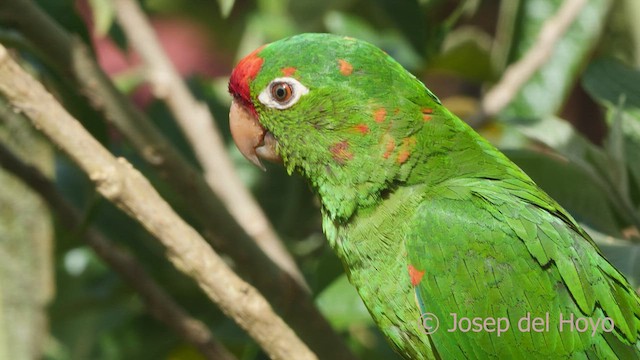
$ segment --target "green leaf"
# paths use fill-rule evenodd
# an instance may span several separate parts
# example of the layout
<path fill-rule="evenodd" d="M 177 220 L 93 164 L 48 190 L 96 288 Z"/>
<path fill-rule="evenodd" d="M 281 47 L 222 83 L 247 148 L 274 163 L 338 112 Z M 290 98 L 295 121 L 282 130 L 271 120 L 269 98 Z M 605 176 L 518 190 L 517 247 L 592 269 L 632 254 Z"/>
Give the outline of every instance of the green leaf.
<path fill-rule="evenodd" d="M 602 58 L 590 63 L 587 69 L 582 80 L 582 85 L 587 92 L 595 99 L 604 104 L 618 104 L 623 95 L 625 98 L 625 107 L 631 107 L 640 108 L 640 71 L 633 69 L 614 59 L 608 58 Z"/>
<path fill-rule="evenodd" d="M 582 169 L 587 177 L 592 181 L 596 182 L 606 194 L 617 216 L 624 221 L 624 225 L 638 224 L 639 222 L 632 200 L 620 189 L 613 174 L 620 173 L 620 165 L 604 151 L 591 143 L 573 129 L 569 123 L 553 117 L 548 117 L 538 122 L 518 127 L 520 131 L 531 139 L 538 141 L 553 149 L 560 155 Z"/>
<path fill-rule="evenodd" d="M 221 14 L 223 18 L 227 18 L 231 12 L 233 8 L 235 1 L 236 0 L 218 0 L 218 2 L 220 9 Z"/>
<path fill-rule="evenodd" d="M 518 10 L 520 9 L 522 0 L 513 0 L 511 1 L 501 1 L 500 4 L 498 18 L 496 28 L 495 38 L 492 47 L 492 53 L 493 63 L 496 68 L 504 69 L 510 60 L 509 58 L 511 47 L 515 45 L 514 38 L 519 34 L 515 34 L 515 30 L 518 25 Z"/>
<path fill-rule="evenodd" d="M 590 0 L 585 5 L 582 11 L 556 45 L 550 58 L 525 84 L 516 95 L 513 100 L 501 113 L 500 117 L 505 120 L 516 117 L 541 118 L 556 113 L 563 103 L 568 92 L 575 80 L 581 65 L 589 54 L 602 30 L 610 4 L 610 0 Z M 517 35 L 514 39 L 511 50 L 510 63 L 522 58 L 537 40 L 544 24 L 557 13 L 564 0 L 530 0 L 521 2 L 515 29 Z"/>
<path fill-rule="evenodd" d="M 316 301 L 319 308 L 322 313 L 331 323 L 336 329 L 346 329 L 351 326 L 358 325 L 372 325 L 373 321 L 370 315 L 355 289 L 348 281 L 346 275 L 343 275 L 338 278 L 319 295 Z"/>
<path fill-rule="evenodd" d="M 107 35 L 113 23 L 115 16 L 115 9 L 112 1 L 108 0 L 89 0 L 89 5 L 91 6 L 93 18 L 94 26 L 94 31 L 97 36 L 102 37 Z"/>
<path fill-rule="evenodd" d="M 588 224 L 599 231 L 609 234 L 620 236 L 620 227 L 616 219 L 616 214 L 610 197 L 606 188 L 603 188 L 603 183 L 593 179 L 592 175 L 588 173 L 582 168 L 560 156 L 528 150 L 508 150 L 504 153 L 528 174 L 536 183 L 565 208 L 579 221 Z"/>
<path fill-rule="evenodd" d="M 595 61 L 588 67 L 583 78 L 582 85 L 590 95 L 608 109 L 608 115 L 607 119 L 610 129 L 607 139 L 607 147 L 611 156 L 616 159 L 622 169 L 613 174 L 617 176 L 621 186 L 627 189 L 627 196 L 635 197 L 635 208 L 634 215 L 636 219 L 636 224 L 640 224 L 640 162 L 638 158 L 640 151 L 640 71 L 629 67 L 614 59 L 604 58 Z M 635 193 L 632 187 L 635 186 Z M 629 179 L 633 183 L 628 183 Z"/>
<path fill-rule="evenodd" d="M 134 67 L 121 72 L 116 75 L 112 76 L 112 79 L 118 89 L 122 92 L 126 94 L 130 94 L 134 92 L 140 85 L 144 84 L 146 80 L 144 70 L 140 67 Z"/>
<path fill-rule="evenodd" d="M 636 65 L 640 65 L 640 22 L 637 20 L 640 15 L 640 3 L 636 0 L 622 0 L 621 2 L 623 5 L 622 10 L 626 15 L 627 19 L 626 23 L 628 26 L 628 30 L 634 46 L 630 47 L 633 49 L 635 57 Z"/>
<path fill-rule="evenodd" d="M 639 198 L 636 198 L 636 217 L 640 218 L 640 136 L 640 109 L 626 109 L 622 115 L 622 128 L 625 138 L 624 147 L 626 160 L 628 168 L 635 185 L 636 190 L 636 194 Z"/>
<path fill-rule="evenodd" d="M 270 42 L 299 33 L 299 29 L 287 10 L 287 2 L 283 2 L 263 0 L 257 1 L 258 10 L 255 15 L 249 17 L 248 21 L 237 51 L 237 59 L 240 59 L 248 54 L 263 44 Z"/>
<path fill-rule="evenodd" d="M 429 71 L 439 71 L 452 72 L 465 78 L 482 82 L 495 80 L 497 75 L 491 62 L 490 50 L 491 48 L 491 41 L 490 37 L 479 29 L 471 27 L 462 27 L 448 34 L 443 45 L 442 53 L 437 56 L 429 63 Z M 468 60 L 473 58 L 473 62 Z"/>
<path fill-rule="evenodd" d="M 604 147 L 607 155 L 610 161 L 609 166 L 610 171 L 609 175 L 613 184 L 625 198 L 629 198 L 629 191 L 628 176 L 625 158 L 625 141 L 622 127 L 623 117 L 623 111 L 622 104 L 610 111 L 610 128 L 604 143 Z"/>
<path fill-rule="evenodd" d="M 297 0 L 295 1 L 287 1 L 289 13 L 293 15 L 298 26 L 298 31 L 302 32 L 317 31 L 321 29 L 327 15 L 331 12 L 344 12 L 353 7 L 357 0 L 326 0 L 322 1 L 312 0 Z M 371 4 L 373 8 L 375 5 Z"/>
<path fill-rule="evenodd" d="M 627 277 L 632 286 L 638 288 L 640 285 L 640 244 L 606 235 L 594 230 L 587 226 L 582 226 L 598 245 L 607 259 L 619 270 Z"/>
<path fill-rule="evenodd" d="M 612 244 L 608 243 L 603 243 L 597 242 L 600 248 L 608 260 L 627 277 L 632 286 L 636 288 L 640 287 L 640 245 L 621 240 L 621 242 Z"/>

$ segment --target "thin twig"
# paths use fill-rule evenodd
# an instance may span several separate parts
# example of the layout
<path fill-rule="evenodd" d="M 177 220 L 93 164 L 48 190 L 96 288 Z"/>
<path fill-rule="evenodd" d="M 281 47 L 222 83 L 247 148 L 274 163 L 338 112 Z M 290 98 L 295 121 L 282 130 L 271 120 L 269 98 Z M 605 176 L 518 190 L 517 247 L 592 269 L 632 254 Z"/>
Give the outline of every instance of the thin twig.
<path fill-rule="evenodd" d="M 136 220 L 166 248 L 169 260 L 181 271 L 194 279 L 201 288 L 222 310 L 251 335 L 273 359 L 316 359 L 316 357 L 279 316 L 275 314 L 267 301 L 257 290 L 237 276 L 212 249 L 200 235 L 173 211 L 149 183 L 129 162 L 122 158 L 116 159 L 103 147 L 35 80 L 12 59 L 5 48 L 0 45 L 0 91 L 14 108 L 24 113 L 32 122 L 35 128 L 42 132 L 80 167 L 96 185 L 98 192 Z"/>
<path fill-rule="evenodd" d="M 523 86 L 535 73 L 539 68 L 547 62 L 555 49 L 559 41 L 587 3 L 587 0 L 565 0 L 562 5 L 555 15 L 544 23 L 536 41 L 522 58 L 508 67 L 500 81 L 487 92 L 482 101 L 482 111 L 484 117 L 492 117 L 498 114 L 510 102 Z"/>
<path fill-rule="evenodd" d="M 165 101 L 192 147 L 196 156 L 204 171 L 205 178 L 216 194 L 224 203 L 236 220 L 274 262 L 287 271 L 304 286 L 306 285 L 303 275 L 277 235 L 260 207 L 241 181 L 226 151 L 223 140 L 215 126 L 215 121 L 207 106 L 193 97 L 171 63 L 158 41 L 150 24 L 137 2 L 130 0 L 117 0 L 114 4 L 118 20 L 131 45 L 140 55 L 146 66 L 146 79 L 151 84 L 155 96 Z"/>
<path fill-rule="evenodd" d="M 99 231 L 91 227 L 82 236 L 86 242 L 114 271 L 118 272 L 141 297 L 150 313 L 158 320 L 162 322 L 195 347 L 208 359 L 232 360 L 236 359 L 224 346 L 215 339 L 207 327 L 200 321 L 192 317 L 164 291 L 137 261 L 134 257 L 119 248 Z M 0 166 L 4 168 L 20 179 L 43 199 L 64 226 L 71 230 L 79 227 L 82 221 L 78 211 L 56 190 L 55 185 L 33 166 L 27 165 L 0 142 Z"/>

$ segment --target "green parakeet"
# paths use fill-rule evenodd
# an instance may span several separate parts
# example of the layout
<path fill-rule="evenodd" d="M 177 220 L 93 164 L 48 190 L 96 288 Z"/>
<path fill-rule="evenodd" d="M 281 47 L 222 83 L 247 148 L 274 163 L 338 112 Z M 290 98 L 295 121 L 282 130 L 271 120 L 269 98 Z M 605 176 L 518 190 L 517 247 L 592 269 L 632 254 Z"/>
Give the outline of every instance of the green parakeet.
<path fill-rule="evenodd" d="M 347 37 L 324 34 L 302 34 L 263 46 L 240 61 L 230 77 L 229 89 L 234 99 L 230 110 L 230 125 L 237 147 L 252 162 L 261 167 L 260 158 L 283 161 L 288 172 L 298 171 L 308 180 L 322 202 L 323 231 L 374 320 L 396 351 L 407 359 L 485 359 L 489 358 L 590 359 L 640 358 L 640 299 L 626 279 L 604 258 L 590 237 L 558 203 L 548 196 L 523 171 L 442 105 L 436 96 L 385 52 L 366 42 Z"/>

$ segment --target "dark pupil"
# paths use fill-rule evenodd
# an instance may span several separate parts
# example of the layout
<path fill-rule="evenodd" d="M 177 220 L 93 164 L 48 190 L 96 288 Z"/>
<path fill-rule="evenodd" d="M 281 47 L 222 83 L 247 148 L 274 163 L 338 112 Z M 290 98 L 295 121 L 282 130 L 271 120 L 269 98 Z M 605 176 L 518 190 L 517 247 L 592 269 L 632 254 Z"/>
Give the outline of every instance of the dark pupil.
<path fill-rule="evenodd" d="M 276 96 L 279 100 L 283 100 L 286 96 L 287 94 L 287 90 L 285 89 L 285 85 L 279 85 L 276 89 Z"/>

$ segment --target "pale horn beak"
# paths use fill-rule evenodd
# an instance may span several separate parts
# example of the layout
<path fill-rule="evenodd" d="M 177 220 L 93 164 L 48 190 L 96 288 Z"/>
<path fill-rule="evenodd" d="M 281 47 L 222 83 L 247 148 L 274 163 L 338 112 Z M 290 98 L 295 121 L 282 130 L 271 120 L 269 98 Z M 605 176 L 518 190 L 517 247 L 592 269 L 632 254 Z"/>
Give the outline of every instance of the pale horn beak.
<path fill-rule="evenodd" d="M 277 142 L 273 135 L 269 132 L 259 123 L 258 119 L 243 106 L 239 104 L 234 100 L 231 105 L 229 117 L 230 130 L 233 139 L 240 152 L 251 162 L 258 167 L 265 171 L 267 170 L 260 161 L 260 158 L 270 161 L 277 162 L 282 162 L 281 157 L 277 154 L 276 149 Z"/>

